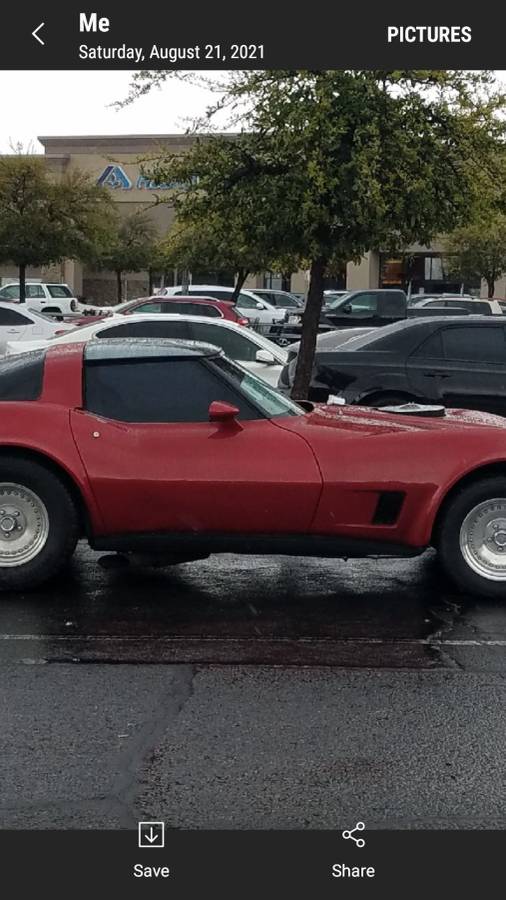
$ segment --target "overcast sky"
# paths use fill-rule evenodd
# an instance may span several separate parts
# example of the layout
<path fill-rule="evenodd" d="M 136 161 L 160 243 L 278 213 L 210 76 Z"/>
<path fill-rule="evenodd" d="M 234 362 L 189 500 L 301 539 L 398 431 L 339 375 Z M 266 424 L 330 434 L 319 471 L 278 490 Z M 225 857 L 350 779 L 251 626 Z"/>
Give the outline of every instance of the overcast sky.
<path fill-rule="evenodd" d="M 21 142 L 25 148 L 31 147 L 34 152 L 43 152 L 36 136 L 132 134 L 160 134 L 185 132 L 185 118 L 201 114 L 212 94 L 200 88 L 172 80 L 160 89 L 154 89 L 149 94 L 122 110 L 111 108 L 110 104 L 127 97 L 132 72 L 105 71 L 41 72 L 0 72 L 0 153 L 9 153 L 12 145 Z M 506 81 L 506 72 L 497 72 L 498 78 Z"/>
<path fill-rule="evenodd" d="M 44 152 L 37 140 L 37 136 L 132 134 L 160 134 L 184 132 L 186 127 L 184 118 L 201 113 L 211 95 L 203 89 L 173 81 L 159 89 L 154 89 L 147 95 L 126 108 L 118 111 L 109 105 L 126 97 L 132 73 L 108 71 L 38 72 L 12 72 L 0 71 L 0 153 L 9 153 L 13 144 L 22 143 L 24 147 L 32 144 L 34 152 Z"/>

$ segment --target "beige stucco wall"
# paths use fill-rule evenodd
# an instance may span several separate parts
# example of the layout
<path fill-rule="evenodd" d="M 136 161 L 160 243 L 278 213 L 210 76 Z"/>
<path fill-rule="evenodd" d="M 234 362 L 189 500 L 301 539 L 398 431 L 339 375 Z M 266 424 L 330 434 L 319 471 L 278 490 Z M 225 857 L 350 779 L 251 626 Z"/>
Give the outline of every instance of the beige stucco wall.
<path fill-rule="evenodd" d="M 47 163 L 57 176 L 75 169 L 85 173 L 96 182 L 108 165 L 119 165 L 131 183 L 131 188 L 108 188 L 121 215 L 126 217 L 141 210 L 153 223 L 160 234 L 166 233 L 174 219 L 174 211 L 170 204 L 171 190 L 154 190 L 136 186 L 143 166 L 149 167 L 149 161 L 168 151 L 176 153 L 184 152 L 192 138 L 181 135 L 171 136 L 93 136 L 80 138 L 68 137 L 41 137 Z M 67 261 L 63 266 L 60 278 L 70 284 L 78 296 L 84 296 L 88 302 L 116 302 L 116 276 L 110 272 L 95 272 L 77 262 Z M 128 273 L 125 277 L 125 296 L 129 298 L 145 295 L 148 290 L 148 273 Z"/>
<path fill-rule="evenodd" d="M 365 255 L 358 264 L 350 263 L 347 266 L 347 286 L 348 290 L 357 290 L 369 288 L 377 288 L 379 285 L 379 254 L 371 252 Z"/>

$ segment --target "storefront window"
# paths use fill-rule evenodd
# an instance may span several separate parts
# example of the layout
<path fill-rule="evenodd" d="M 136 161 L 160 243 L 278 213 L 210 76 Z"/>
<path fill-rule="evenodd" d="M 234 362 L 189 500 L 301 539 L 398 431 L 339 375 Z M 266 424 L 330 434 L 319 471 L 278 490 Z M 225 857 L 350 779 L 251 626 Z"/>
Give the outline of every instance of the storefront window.
<path fill-rule="evenodd" d="M 462 291 L 468 293 L 479 294 L 480 283 L 463 283 L 450 274 L 447 262 L 441 253 L 414 253 L 396 257 L 391 257 L 386 254 L 380 254 L 380 287 L 402 289 L 411 294 L 424 293 L 458 293 Z"/>

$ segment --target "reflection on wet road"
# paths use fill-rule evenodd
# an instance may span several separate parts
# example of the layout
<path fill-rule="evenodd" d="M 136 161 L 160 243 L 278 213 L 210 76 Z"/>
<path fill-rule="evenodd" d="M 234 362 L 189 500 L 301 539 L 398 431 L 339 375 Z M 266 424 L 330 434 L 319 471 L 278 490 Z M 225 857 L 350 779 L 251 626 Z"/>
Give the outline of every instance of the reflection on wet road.
<path fill-rule="evenodd" d="M 280 557 L 215 556 L 208 560 L 166 569 L 101 569 L 98 556 L 82 544 L 67 574 L 43 589 L 25 594 L 4 594 L 0 604 L 0 659 L 40 662 L 231 663 L 380 668 L 464 668 L 499 671 L 506 667 L 506 604 L 459 595 L 445 579 L 432 552 L 414 560 L 362 560 L 342 561 Z"/>

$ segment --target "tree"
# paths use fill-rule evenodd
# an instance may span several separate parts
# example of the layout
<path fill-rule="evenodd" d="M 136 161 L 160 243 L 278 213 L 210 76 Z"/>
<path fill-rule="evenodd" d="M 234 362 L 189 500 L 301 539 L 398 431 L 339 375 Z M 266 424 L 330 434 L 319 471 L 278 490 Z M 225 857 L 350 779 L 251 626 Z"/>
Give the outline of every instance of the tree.
<path fill-rule="evenodd" d="M 164 279 L 169 269 L 174 265 L 166 245 L 166 237 L 162 236 L 154 240 L 151 247 L 148 264 L 148 293 L 151 297 L 154 291 L 154 277 L 155 273 L 161 272 Z"/>
<path fill-rule="evenodd" d="M 463 281 L 484 280 L 487 284 L 489 299 L 494 296 L 496 282 L 506 271 L 506 215 L 497 212 L 495 217 L 473 222 L 455 230 L 447 239 L 445 249 L 448 256 L 448 261 L 451 272 Z"/>
<path fill-rule="evenodd" d="M 118 215 L 111 224 L 102 251 L 95 257 L 94 262 L 97 268 L 110 270 L 115 272 L 117 281 L 117 300 L 119 304 L 123 299 L 123 275 L 127 272 L 137 272 L 148 270 L 155 250 L 155 227 L 143 213 L 137 212 L 121 220 Z"/>
<path fill-rule="evenodd" d="M 57 181 L 51 175 L 42 159 L 17 154 L 0 158 L 0 260 L 15 263 L 19 270 L 20 302 L 26 302 L 26 270 L 28 266 L 40 267 L 66 259 L 85 258 L 96 252 L 104 237 L 112 212 L 111 202 L 107 192 L 94 184 L 82 173 L 74 171 Z"/>
<path fill-rule="evenodd" d="M 176 210 L 176 225 L 169 234 L 167 244 L 173 264 L 184 269 L 206 268 L 233 271 L 236 275 L 233 299 L 237 297 L 249 274 L 270 269 L 294 270 L 299 256 L 294 250 L 297 234 L 277 215 L 285 188 L 282 179 L 273 180 L 277 165 L 270 157 L 265 140 L 260 144 L 254 136 L 243 135 L 240 140 L 219 136 L 197 141 L 187 154 L 166 156 L 148 162 L 150 177 L 159 182 L 168 181 L 177 185 L 168 201 Z"/>
<path fill-rule="evenodd" d="M 195 210 L 201 205 L 212 210 L 219 196 L 219 214 L 224 218 L 228 209 L 233 217 L 237 197 L 245 191 L 257 201 L 252 211 L 252 231 L 274 239 L 284 235 L 287 245 L 300 261 L 306 260 L 310 271 L 310 282 L 293 390 L 295 398 L 307 397 L 323 297 L 324 279 L 332 259 L 357 260 L 369 250 L 395 250 L 415 242 L 428 244 L 435 234 L 450 231 L 464 222 L 473 204 L 477 182 L 494 178 L 493 160 L 505 127 L 497 112 L 504 108 L 504 97 L 493 89 L 492 76 L 486 73 L 426 71 L 341 71 L 312 72 L 272 71 L 231 73 L 211 114 L 226 107 L 246 131 L 233 138 L 207 137 L 188 153 L 186 175 L 215 146 L 226 161 L 223 191 L 212 190 L 213 174 L 204 167 L 204 178 L 191 190 Z M 159 72 L 138 74 L 132 97 L 168 75 Z M 172 156 L 158 164 L 159 174 L 167 177 L 181 165 Z"/>

